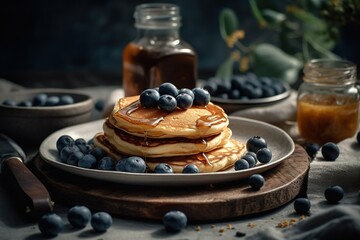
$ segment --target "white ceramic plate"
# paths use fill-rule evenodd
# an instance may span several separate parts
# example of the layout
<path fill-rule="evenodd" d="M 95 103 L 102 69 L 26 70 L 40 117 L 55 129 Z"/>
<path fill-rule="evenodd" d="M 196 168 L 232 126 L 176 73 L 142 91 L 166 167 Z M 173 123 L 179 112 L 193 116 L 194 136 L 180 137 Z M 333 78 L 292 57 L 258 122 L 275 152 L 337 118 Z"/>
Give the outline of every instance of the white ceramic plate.
<path fill-rule="evenodd" d="M 40 147 L 40 154 L 45 161 L 57 168 L 80 176 L 119 183 L 125 184 L 146 185 L 175 185 L 179 186 L 208 184 L 232 181 L 247 178 L 251 175 L 257 173 L 261 173 L 270 169 L 278 165 L 293 153 L 295 146 L 293 141 L 286 132 L 276 127 L 263 122 L 237 117 L 229 117 L 230 121 L 229 127 L 232 129 L 234 138 L 245 143 L 250 137 L 257 136 L 261 136 L 268 142 L 268 146 L 271 150 L 273 154 L 272 160 L 266 164 L 260 164 L 247 170 L 237 171 L 230 169 L 226 171 L 211 173 L 187 174 L 179 174 L 131 173 L 112 171 L 107 171 L 92 169 L 87 169 L 69 165 L 60 162 L 56 146 L 56 142 L 59 137 L 66 134 L 72 136 L 74 139 L 79 138 L 90 139 L 98 132 L 102 131 L 103 120 L 91 122 L 62 129 L 52 134 L 43 141 Z"/>

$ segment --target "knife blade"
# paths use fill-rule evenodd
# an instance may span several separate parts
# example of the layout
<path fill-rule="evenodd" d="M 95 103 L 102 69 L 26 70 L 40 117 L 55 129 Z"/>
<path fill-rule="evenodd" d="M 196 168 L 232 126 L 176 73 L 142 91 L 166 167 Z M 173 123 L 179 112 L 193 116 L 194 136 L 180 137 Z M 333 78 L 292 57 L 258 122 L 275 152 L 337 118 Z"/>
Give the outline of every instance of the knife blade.
<path fill-rule="evenodd" d="M 44 214 L 53 211 L 53 207 L 49 193 L 45 187 L 41 182 L 27 167 L 24 163 L 26 156 L 24 152 L 19 145 L 18 145 L 10 138 L 4 134 L 0 134 L 0 174 L 9 190 L 14 196 L 16 201 L 20 207 L 20 211 L 26 215 L 29 219 L 36 220 Z"/>

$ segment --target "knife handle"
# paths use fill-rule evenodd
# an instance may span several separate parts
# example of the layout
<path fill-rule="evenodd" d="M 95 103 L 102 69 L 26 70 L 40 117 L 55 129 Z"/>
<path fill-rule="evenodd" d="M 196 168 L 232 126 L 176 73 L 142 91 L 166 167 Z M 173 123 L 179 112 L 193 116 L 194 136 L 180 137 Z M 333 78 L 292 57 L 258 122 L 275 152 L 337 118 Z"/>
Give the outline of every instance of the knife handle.
<path fill-rule="evenodd" d="M 19 209 L 26 215 L 33 219 L 37 219 L 47 212 L 52 212 L 53 208 L 50 197 L 49 193 L 45 187 L 40 181 L 26 166 L 19 157 L 10 157 L 3 162 L 2 170 L 2 174 L 5 178 L 9 187 L 10 191 L 14 192 L 16 199 L 21 205 L 22 209 Z"/>

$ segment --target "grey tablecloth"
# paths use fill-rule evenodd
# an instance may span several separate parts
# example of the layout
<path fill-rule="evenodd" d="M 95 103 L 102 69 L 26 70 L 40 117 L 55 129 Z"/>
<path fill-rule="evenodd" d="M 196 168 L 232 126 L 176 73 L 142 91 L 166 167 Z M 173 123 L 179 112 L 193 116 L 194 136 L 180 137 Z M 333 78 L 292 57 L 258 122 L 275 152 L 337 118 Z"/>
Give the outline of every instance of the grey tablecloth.
<path fill-rule="evenodd" d="M 339 158 L 333 162 L 324 161 L 321 157 L 321 153 L 312 161 L 309 174 L 308 189 L 308 196 L 312 205 L 310 215 L 303 219 L 294 214 L 293 204 L 289 203 L 278 209 L 262 214 L 217 222 L 205 222 L 191 223 L 182 231 L 176 234 L 166 232 L 161 222 L 148 221 L 139 219 L 129 219 L 114 215 L 114 225 L 104 234 L 95 234 L 89 226 L 81 230 L 74 230 L 67 224 L 65 230 L 58 235 L 57 239 L 189 239 L 237 239 L 236 234 L 237 230 L 246 234 L 245 238 L 254 239 L 337 239 L 341 237 L 345 239 L 360 239 L 360 198 L 359 194 L 360 186 L 360 146 L 356 141 L 355 136 L 338 143 L 341 152 Z M 33 223 L 26 223 L 16 212 L 11 200 L 4 188 L 5 182 L 0 182 L 0 239 L 41 239 L 37 225 Z M 278 125 L 289 122 L 284 128 L 292 135 L 296 136 L 296 125 L 294 125 L 296 106 L 295 100 L 296 92 L 289 99 L 276 105 L 237 112 L 234 115 L 252 118 L 269 122 Z M 122 90 L 111 87 L 96 87 L 79 89 L 92 95 L 96 100 L 101 99 L 106 102 L 106 106 L 110 106 L 117 99 L 123 95 Z M 326 203 L 324 196 L 325 189 L 332 185 L 341 185 L 345 191 L 345 198 L 338 205 L 330 205 Z M 0 81 L 0 92 L 13 90 L 21 87 L 12 85 L 8 82 Z M 66 222 L 66 214 L 68 207 L 56 204 L 55 211 L 61 215 Z M 103 117 L 101 112 L 94 115 L 94 119 Z"/>

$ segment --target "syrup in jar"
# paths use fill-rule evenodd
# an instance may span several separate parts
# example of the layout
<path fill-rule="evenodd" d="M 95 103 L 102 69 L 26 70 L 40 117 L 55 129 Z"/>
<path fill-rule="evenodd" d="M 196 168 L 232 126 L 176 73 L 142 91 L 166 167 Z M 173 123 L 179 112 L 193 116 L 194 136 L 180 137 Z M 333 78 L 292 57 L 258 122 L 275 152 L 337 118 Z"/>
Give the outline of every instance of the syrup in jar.
<path fill-rule="evenodd" d="M 181 23 L 181 18 L 178 6 L 173 4 L 157 3 L 150 3 L 148 4 L 142 4 L 137 6 L 134 14 L 135 20 L 135 24 L 138 34 L 137 38 L 126 46 L 123 51 L 123 84 L 125 96 L 130 96 L 139 95 L 144 89 L 158 87 L 161 83 L 170 82 L 180 88 L 187 88 L 191 89 L 195 87 L 197 76 L 197 57 L 195 52 L 191 46 L 180 38 L 179 34 L 179 30 Z"/>
<path fill-rule="evenodd" d="M 319 59 L 311 61 L 304 66 L 304 81 L 299 89 L 297 103 L 297 116 L 298 128 L 301 136 L 306 140 L 314 143 L 323 144 L 327 142 L 332 142 L 337 143 L 345 139 L 353 136 L 357 132 L 359 121 L 359 91 L 356 87 L 356 68 L 354 64 L 348 61 Z"/>

